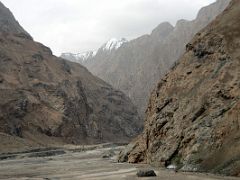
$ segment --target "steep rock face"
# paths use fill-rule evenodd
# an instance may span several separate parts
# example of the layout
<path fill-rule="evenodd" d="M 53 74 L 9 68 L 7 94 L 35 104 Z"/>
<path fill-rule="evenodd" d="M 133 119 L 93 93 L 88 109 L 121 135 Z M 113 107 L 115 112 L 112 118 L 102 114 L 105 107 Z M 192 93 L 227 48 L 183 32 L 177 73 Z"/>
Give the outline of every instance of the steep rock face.
<path fill-rule="evenodd" d="M 150 61 L 150 59 L 157 59 L 156 54 L 154 54 L 154 48 L 159 42 L 164 40 L 167 35 L 173 30 L 173 26 L 166 22 L 161 24 L 153 31 L 151 36 L 149 35 L 145 35 L 129 42 L 124 43 L 121 47 L 114 51 L 107 53 L 100 49 L 96 56 L 92 60 L 86 61 L 83 65 L 87 67 L 90 71 L 94 73 L 95 75 L 104 79 L 115 87 L 115 88 L 120 89 L 126 93 L 133 101 L 138 108 L 141 115 L 143 114 L 146 105 L 145 101 L 148 96 L 149 92 L 148 90 L 151 85 L 151 81 L 147 78 L 151 73 L 151 77 L 156 76 L 155 71 L 147 71 L 154 68 L 155 63 Z"/>
<path fill-rule="evenodd" d="M 3 138 L 2 133 L 27 139 L 37 141 L 41 144 L 47 144 L 52 139 L 66 143 L 90 143 L 105 142 L 109 141 L 118 142 L 126 141 L 135 136 L 141 128 L 139 124 L 140 120 L 136 109 L 129 99 L 121 92 L 112 88 L 109 84 L 94 76 L 84 67 L 78 64 L 69 62 L 57 57 L 53 56 L 51 50 L 39 43 L 33 41 L 32 39 L 14 19 L 11 13 L 0 3 L 0 15 L 5 14 L 0 19 L 0 24 L 5 23 L 0 28 L 0 133 Z"/>
<path fill-rule="evenodd" d="M 166 22 L 161 24 L 153 30 L 150 35 L 145 35 L 136 39 L 123 44 L 120 48 L 110 53 L 104 53 L 98 54 L 90 60 L 83 63 L 92 73 L 109 83 L 114 87 L 121 90 L 130 97 L 138 108 L 139 113 L 143 116 L 146 109 L 148 99 L 151 91 L 154 87 L 159 78 L 163 76 L 166 72 L 173 64 L 184 52 L 185 45 L 192 39 L 195 34 L 209 23 L 220 13 L 226 8 L 230 0 L 218 0 L 218 1 L 200 10 L 200 11 L 196 19 L 192 21 L 180 20 L 175 27 Z"/>
<path fill-rule="evenodd" d="M 135 163 L 140 162 L 146 162 L 158 166 L 163 166 L 167 167 L 170 165 L 184 171 L 204 171 L 229 175 L 240 175 L 240 52 L 240 1 L 233 0 L 227 9 L 215 20 L 203 30 L 198 33 L 191 42 L 186 47 L 186 52 L 171 70 L 159 83 L 151 95 L 146 113 L 147 117 L 145 123 L 144 133 L 129 145 L 120 155 L 120 161 L 126 161 Z"/>
<path fill-rule="evenodd" d="M 21 37 L 22 36 L 29 39 L 32 39 L 30 35 L 23 29 L 15 19 L 12 13 L 0 2 L 0 23 L 1 31 L 4 32 L 10 32 L 16 35 Z"/>

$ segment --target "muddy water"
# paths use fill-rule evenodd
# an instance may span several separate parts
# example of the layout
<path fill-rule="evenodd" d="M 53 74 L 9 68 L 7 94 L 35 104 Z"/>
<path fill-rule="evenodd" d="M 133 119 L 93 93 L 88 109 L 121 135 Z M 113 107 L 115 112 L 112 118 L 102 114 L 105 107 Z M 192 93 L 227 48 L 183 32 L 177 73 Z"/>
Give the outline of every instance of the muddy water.
<path fill-rule="evenodd" d="M 148 168 L 152 168 L 146 165 L 138 165 L 119 163 L 116 162 L 116 155 L 122 147 L 118 147 L 101 148 L 95 148 L 92 150 L 83 151 L 78 149 L 70 148 L 39 150 L 32 152 L 28 152 L 4 155 L 0 155 L 0 175 L 0 179 L 53 179 L 51 180 L 68 179 L 100 180 L 115 179 L 137 179 L 136 175 L 137 169 Z M 220 177 L 211 175 L 203 174 L 180 173 L 176 173 L 172 171 L 163 169 L 154 169 L 157 175 L 155 178 L 140 178 L 144 179 L 179 180 L 201 180 L 236 179 L 238 178 Z"/>

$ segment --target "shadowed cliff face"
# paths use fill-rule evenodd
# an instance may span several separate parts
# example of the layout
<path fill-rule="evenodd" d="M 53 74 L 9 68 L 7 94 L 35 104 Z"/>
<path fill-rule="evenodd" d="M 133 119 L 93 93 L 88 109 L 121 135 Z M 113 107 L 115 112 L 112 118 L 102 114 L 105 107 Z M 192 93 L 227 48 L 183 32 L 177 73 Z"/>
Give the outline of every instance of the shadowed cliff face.
<path fill-rule="evenodd" d="M 101 51 L 101 48 L 94 57 L 84 61 L 83 65 L 87 67 L 91 72 L 104 80 L 116 88 L 121 90 L 130 97 L 138 108 L 139 113 L 143 116 L 146 109 L 148 99 L 150 94 L 159 78 L 162 77 L 184 52 L 185 45 L 192 39 L 194 35 L 214 19 L 219 14 L 224 10 L 230 1 L 231 0 L 219 0 L 219 1 L 201 9 L 196 19 L 192 21 L 182 20 L 178 21 L 175 27 L 166 22 L 161 24 L 153 30 L 151 34 L 142 36 L 134 40 L 125 43 L 119 48 L 110 52 Z"/>
<path fill-rule="evenodd" d="M 24 37 L 29 39 L 33 39 L 32 38 L 19 24 L 15 19 L 12 13 L 0 2 L 0 23 L 1 31 L 4 32 L 12 33 L 20 37 Z"/>
<path fill-rule="evenodd" d="M 140 121 L 136 109 L 128 98 L 121 92 L 114 89 L 109 85 L 100 79 L 94 76 L 85 68 L 78 64 L 69 62 L 57 57 L 53 56 L 51 50 L 40 43 L 34 42 L 31 38 L 16 21 L 10 11 L 0 4 L 0 89 L 0 133 L 8 134 L 37 142 L 40 144 L 47 144 L 52 140 L 66 143 L 93 143 L 110 141 L 117 142 L 124 142 L 135 136 L 140 130 Z"/>
<path fill-rule="evenodd" d="M 154 91 L 152 92 L 147 109 L 144 133 L 131 143 L 128 146 L 120 155 L 120 161 L 126 161 L 135 163 L 140 162 L 146 162 L 158 166 L 171 166 L 184 171 L 204 171 L 229 175 L 240 175 L 240 43 L 240 1 L 233 0 L 228 8 L 209 25 L 197 34 L 191 42 L 186 47 L 186 52 L 165 77 L 161 79 Z"/>

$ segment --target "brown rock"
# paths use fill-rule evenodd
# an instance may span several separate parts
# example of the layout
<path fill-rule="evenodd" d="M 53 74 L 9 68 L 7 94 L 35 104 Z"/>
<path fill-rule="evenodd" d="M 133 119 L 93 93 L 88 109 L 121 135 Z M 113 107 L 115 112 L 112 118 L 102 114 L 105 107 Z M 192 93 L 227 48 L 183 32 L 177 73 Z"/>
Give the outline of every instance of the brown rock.
<path fill-rule="evenodd" d="M 52 144 L 54 142 L 81 144 L 87 144 L 105 142 L 125 142 L 137 135 L 141 131 L 140 119 L 134 106 L 129 99 L 121 92 L 112 88 L 109 84 L 94 76 L 84 67 L 76 63 L 69 62 L 60 58 L 53 56 L 51 50 L 43 45 L 34 41 L 17 22 L 9 10 L 0 2 L 0 38 L 2 43 L 0 47 L 0 133 L 6 134 L 23 138 L 27 140 L 35 142 L 40 145 Z M 10 136 L 1 136 L 1 138 L 6 138 Z"/>
<path fill-rule="evenodd" d="M 209 25 L 204 29 L 190 42 L 191 46 L 179 61 L 177 65 L 171 70 L 152 92 L 146 114 L 147 116 L 145 123 L 144 133 L 133 144 L 146 148 L 139 150 L 134 149 L 128 153 L 128 159 L 135 158 L 136 162 L 140 162 L 134 156 L 139 153 L 145 152 L 142 159 L 146 159 L 148 163 L 158 166 L 165 166 L 174 165 L 178 169 L 185 171 L 202 171 L 225 174 L 226 175 L 239 175 L 240 169 L 240 52 L 240 48 L 239 44 L 240 40 L 240 1 L 233 0 L 228 8 Z M 191 75 L 186 73 L 191 71 Z"/>
<path fill-rule="evenodd" d="M 137 176 L 140 177 L 152 177 L 156 176 L 156 173 L 152 170 L 140 170 L 137 172 Z"/>

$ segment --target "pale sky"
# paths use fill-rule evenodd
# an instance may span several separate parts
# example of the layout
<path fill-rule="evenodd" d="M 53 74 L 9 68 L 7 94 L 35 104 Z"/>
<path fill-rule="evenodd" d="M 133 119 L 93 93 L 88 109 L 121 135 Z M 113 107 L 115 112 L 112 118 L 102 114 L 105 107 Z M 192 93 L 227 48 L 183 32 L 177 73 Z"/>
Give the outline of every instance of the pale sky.
<path fill-rule="evenodd" d="M 195 18 L 199 9 L 215 1 L 216 0 L 1 0 L 13 13 L 15 17 L 26 30 L 32 35 L 35 40 L 40 42 L 52 49 L 55 55 L 59 55 L 63 52 L 71 52 L 75 53 L 98 49 L 103 43 L 114 37 L 119 38 L 133 39 L 144 34 L 149 34 L 160 22 L 168 21 L 174 25 L 178 19 L 184 19 L 191 20 Z"/>

